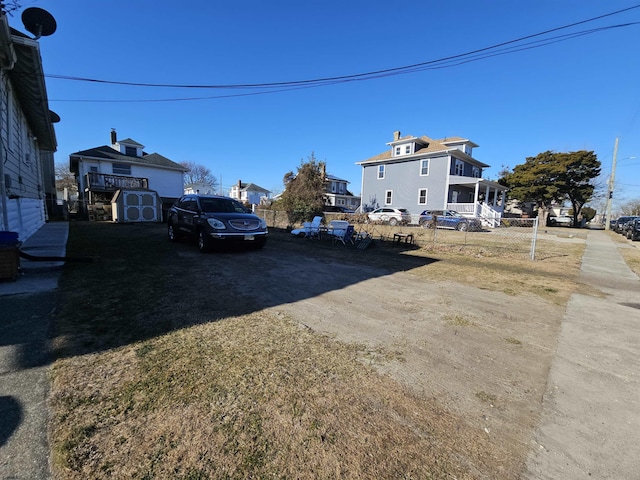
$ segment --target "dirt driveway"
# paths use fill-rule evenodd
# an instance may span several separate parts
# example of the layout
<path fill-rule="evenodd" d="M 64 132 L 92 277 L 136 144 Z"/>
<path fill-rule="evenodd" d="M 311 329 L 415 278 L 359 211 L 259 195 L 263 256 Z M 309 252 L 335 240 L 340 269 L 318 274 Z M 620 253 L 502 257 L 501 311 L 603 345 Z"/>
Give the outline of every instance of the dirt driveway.
<path fill-rule="evenodd" d="M 345 342 L 355 342 L 365 345 L 368 353 L 362 360 L 374 364 L 380 371 L 413 388 L 419 394 L 432 398 L 482 431 L 494 442 L 513 454 L 515 465 L 523 465 L 541 409 L 542 398 L 555 349 L 564 308 L 533 295 L 512 296 L 477 286 L 469 286 L 450 281 L 430 281 L 429 270 L 433 263 L 427 258 L 393 261 L 384 267 L 373 267 L 367 264 L 368 252 L 353 250 L 350 259 L 320 252 L 304 243 L 312 240 L 294 239 L 290 242 L 274 242 L 261 251 L 247 254 L 215 254 L 216 275 L 251 297 L 256 304 L 253 308 L 289 317 L 315 331 Z M 200 255 L 189 250 L 184 255 Z"/>

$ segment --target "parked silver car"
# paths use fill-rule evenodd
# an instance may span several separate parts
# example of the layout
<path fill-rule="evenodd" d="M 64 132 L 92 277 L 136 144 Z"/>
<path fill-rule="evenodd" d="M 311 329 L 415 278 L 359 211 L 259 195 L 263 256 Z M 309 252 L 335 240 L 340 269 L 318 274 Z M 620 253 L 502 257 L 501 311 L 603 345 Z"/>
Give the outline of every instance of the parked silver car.
<path fill-rule="evenodd" d="M 383 222 L 387 222 L 391 225 L 394 226 L 398 224 L 407 224 L 411 222 L 411 214 L 407 209 L 403 208 L 382 207 L 371 211 L 373 212 L 368 213 L 368 220 L 374 222 L 378 221 Z"/>

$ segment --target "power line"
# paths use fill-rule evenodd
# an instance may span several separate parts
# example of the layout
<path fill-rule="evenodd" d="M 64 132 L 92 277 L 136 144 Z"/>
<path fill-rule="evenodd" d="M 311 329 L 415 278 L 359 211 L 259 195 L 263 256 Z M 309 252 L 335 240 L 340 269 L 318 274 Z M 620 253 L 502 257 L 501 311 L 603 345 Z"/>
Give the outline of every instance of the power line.
<path fill-rule="evenodd" d="M 237 94 L 230 94 L 200 97 L 130 100 L 61 100 L 49 99 L 49 101 L 68 102 L 128 103 L 188 101 L 262 95 L 269 93 L 277 93 L 305 88 L 325 86 L 357 81 L 362 81 L 429 70 L 449 68 L 493 57 L 540 47 L 611 29 L 624 28 L 640 24 L 640 22 L 632 22 L 590 29 L 536 40 L 516 46 L 516 44 L 555 32 L 639 8 L 639 4 L 634 6 L 570 24 L 471 51 L 464 53 L 404 66 L 349 75 L 282 82 L 208 85 L 142 83 L 50 74 L 44 76 L 48 78 L 103 84 L 151 88 L 208 89 L 262 89 L 262 91 Z"/>

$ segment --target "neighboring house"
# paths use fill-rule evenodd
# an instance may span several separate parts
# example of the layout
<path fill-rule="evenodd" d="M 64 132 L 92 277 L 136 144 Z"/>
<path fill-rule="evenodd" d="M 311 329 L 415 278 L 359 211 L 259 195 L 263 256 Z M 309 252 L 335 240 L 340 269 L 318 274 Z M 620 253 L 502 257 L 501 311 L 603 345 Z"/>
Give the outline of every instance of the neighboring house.
<path fill-rule="evenodd" d="M 57 115 L 49 110 L 44 74 L 38 41 L 31 38 L 10 27 L 0 4 L 0 230 L 17 232 L 20 240 L 24 241 L 39 229 L 56 209 L 55 177 L 53 155 L 57 147 L 53 123 L 60 120 Z"/>
<path fill-rule="evenodd" d="M 131 139 L 118 140 L 115 129 L 111 129 L 111 144 L 80 151 L 70 155 L 70 170 L 75 176 L 78 183 L 80 209 L 92 217 L 92 212 L 102 211 L 98 216 L 103 219 L 110 219 L 111 201 L 119 190 L 132 190 L 132 209 L 137 196 L 141 202 L 143 198 L 153 200 L 160 197 L 162 217 L 166 219 L 166 213 L 175 200 L 184 194 L 183 176 L 186 170 L 183 166 L 157 153 L 148 154 L 143 151 L 144 146 Z M 144 190 L 157 192 L 157 195 L 143 196 Z M 119 195 L 118 198 L 125 199 L 128 197 Z M 153 218 L 154 222 L 162 219 Z"/>
<path fill-rule="evenodd" d="M 400 132 L 396 131 L 392 142 L 387 143 L 390 149 L 376 156 L 357 163 L 362 166 L 362 189 L 361 196 L 364 211 L 383 206 L 407 209 L 414 216 L 427 209 L 445 209 L 454 210 L 466 216 L 473 216 L 482 218 L 485 224 L 491 226 L 498 226 L 503 209 L 507 188 L 495 182 L 483 179 L 482 172 L 488 165 L 473 158 L 473 148 L 479 146 L 469 140 L 459 137 L 453 137 L 436 140 L 426 137 L 400 136 Z"/>
<path fill-rule="evenodd" d="M 509 217 L 532 218 L 537 215 L 536 206 L 535 202 L 521 202 L 517 200 L 512 198 L 508 198 L 506 202 L 503 214 L 505 217 Z"/>
<path fill-rule="evenodd" d="M 327 205 L 343 207 L 355 211 L 360 205 L 360 197 L 354 196 L 347 188 L 349 182 L 329 174 L 325 174 L 325 182 L 326 186 L 325 189 Z"/>
<path fill-rule="evenodd" d="M 215 189 L 212 185 L 202 182 L 195 182 L 184 186 L 184 194 L 195 194 L 208 195 L 212 195 L 216 194 Z"/>
<path fill-rule="evenodd" d="M 271 199 L 271 192 L 253 183 L 243 183 L 238 179 L 238 183 L 232 186 L 230 190 L 229 197 L 239 200 L 239 201 L 248 203 L 252 205 L 259 205 L 265 201 L 262 199 Z"/>

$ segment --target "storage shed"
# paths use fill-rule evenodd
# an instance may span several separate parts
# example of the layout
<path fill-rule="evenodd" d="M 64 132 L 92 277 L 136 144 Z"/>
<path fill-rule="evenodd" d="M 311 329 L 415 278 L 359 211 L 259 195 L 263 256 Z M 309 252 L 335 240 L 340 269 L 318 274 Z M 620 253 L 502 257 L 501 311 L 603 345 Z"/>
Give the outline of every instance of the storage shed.
<path fill-rule="evenodd" d="M 159 195 L 156 191 L 145 189 L 121 189 L 116 191 L 112 199 L 112 217 L 114 222 L 122 223 L 141 222 L 162 222 L 162 202 Z"/>

